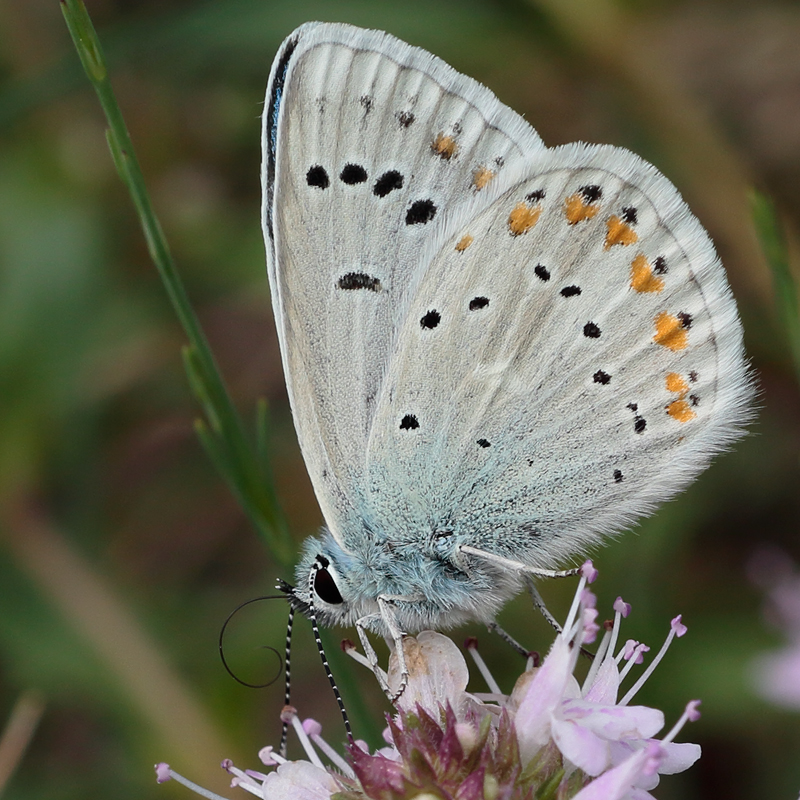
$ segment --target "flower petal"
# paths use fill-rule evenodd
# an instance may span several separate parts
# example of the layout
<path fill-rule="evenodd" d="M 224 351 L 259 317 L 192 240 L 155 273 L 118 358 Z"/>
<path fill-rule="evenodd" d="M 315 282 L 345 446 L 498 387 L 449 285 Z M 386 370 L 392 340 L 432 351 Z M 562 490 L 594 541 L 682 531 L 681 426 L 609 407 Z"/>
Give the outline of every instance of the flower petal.
<path fill-rule="evenodd" d="M 642 706 L 628 706 L 602 705 L 581 700 L 569 699 L 561 704 L 560 713 L 564 718 L 574 721 L 609 740 L 630 739 L 650 739 L 664 726 L 664 715 L 660 710 Z"/>
<path fill-rule="evenodd" d="M 406 663 L 409 674 L 407 687 L 397 702 L 397 708 L 407 711 L 413 711 L 418 703 L 428 711 L 436 711 L 439 705 L 445 708 L 448 704 L 458 711 L 462 705 L 469 676 L 466 661 L 457 646 L 448 637 L 433 631 L 422 631 L 416 638 L 404 637 L 403 644 Z M 389 661 L 388 680 L 391 690 L 396 691 L 400 684 L 399 660 L 394 652 Z"/>
<path fill-rule="evenodd" d="M 665 756 L 660 765 L 658 770 L 660 774 L 674 774 L 682 772 L 692 766 L 701 757 L 701 747 L 693 743 L 677 743 L 673 742 L 663 743 L 659 744 L 665 752 Z"/>
<path fill-rule="evenodd" d="M 620 764 L 596 778 L 576 794 L 572 800 L 622 800 L 630 793 L 645 767 L 648 761 L 648 752 L 643 748 Z"/>
<path fill-rule="evenodd" d="M 599 776 L 611 763 L 609 743 L 586 728 L 573 722 L 558 719 L 554 719 L 552 725 L 552 736 L 561 754 L 569 761 L 590 776 Z"/>
<path fill-rule="evenodd" d="M 592 684 L 584 696 L 585 701 L 607 705 L 613 705 L 617 700 L 619 685 L 619 669 L 613 657 L 607 657 L 603 661 L 598 670 Z"/>
<path fill-rule="evenodd" d="M 560 635 L 555 641 L 548 655 L 529 683 L 516 713 L 515 724 L 520 753 L 523 763 L 531 759 L 535 752 L 549 742 L 551 717 L 562 700 L 565 690 L 572 675 L 572 655 L 568 644 Z"/>
<path fill-rule="evenodd" d="M 263 797 L 267 800 L 329 800 L 332 793 L 340 791 L 340 787 L 330 773 L 306 761 L 296 761 L 282 764 L 274 771 L 268 774 L 263 784 Z"/>

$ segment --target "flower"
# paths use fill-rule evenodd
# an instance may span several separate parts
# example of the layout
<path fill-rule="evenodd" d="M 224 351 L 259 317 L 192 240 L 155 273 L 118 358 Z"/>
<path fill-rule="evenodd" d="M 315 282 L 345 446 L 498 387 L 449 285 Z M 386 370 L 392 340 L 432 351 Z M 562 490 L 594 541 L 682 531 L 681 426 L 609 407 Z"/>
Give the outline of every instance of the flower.
<path fill-rule="evenodd" d="M 765 615 L 770 623 L 781 631 L 788 640 L 787 644 L 779 650 L 759 655 L 753 662 L 751 667 L 752 681 L 758 694 L 765 699 L 782 707 L 800 709 L 800 573 L 790 557 L 779 549 L 765 548 L 755 553 L 747 568 L 752 582 L 768 593 Z"/>
<path fill-rule="evenodd" d="M 475 640 L 468 640 L 466 648 L 491 690 L 484 694 L 466 692 L 469 675 L 465 658 L 450 639 L 430 630 L 402 640 L 409 680 L 384 733 L 387 746 L 373 752 L 362 742 L 351 742 L 341 755 L 322 738 L 320 725 L 311 719 L 301 720 L 294 709 L 286 707 L 282 718 L 292 726 L 304 748 L 308 760 L 289 761 L 269 747 L 259 753 L 262 763 L 275 769 L 266 773 L 239 769 L 227 761 L 222 764 L 233 776 L 232 784 L 266 800 L 374 800 L 398 800 L 427 797 L 478 800 L 485 797 L 514 800 L 533 796 L 582 800 L 647 800 L 662 775 L 684 771 L 700 757 L 699 745 L 673 741 L 687 721 L 698 719 L 698 701 L 690 702 L 679 720 L 661 740 L 654 737 L 665 725 L 662 711 L 630 703 L 675 639 L 687 633 L 680 617 L 673 619 L 664 644 L 639 677 L 620 698 L 620 687 L 634 668 L 643 663 L 649 647 L 630 639 L 618 647 L 621 622 L 632 610 L 620 597 L 614 604 L 614 619 L 608 622 L 586 678 L 581 685 L 573 674 L 580 655 L 599 633 L 595 595 L 586 587 L 597 575 L 587 561 L 568 619 L 542 663 L 533 657 L 509 694 L 504 694 L 478 652 Z M 393 653 L 388 670 L 389 687 L 400 685 L 399 660 Z M 191 784 L 164 764 L 157 767 L 159 781 L 172 777 Z M 351 645 L 347 651 L 363 664 L 366 660 Z M 205 797 L 218 797 L 201 789 Z"/>

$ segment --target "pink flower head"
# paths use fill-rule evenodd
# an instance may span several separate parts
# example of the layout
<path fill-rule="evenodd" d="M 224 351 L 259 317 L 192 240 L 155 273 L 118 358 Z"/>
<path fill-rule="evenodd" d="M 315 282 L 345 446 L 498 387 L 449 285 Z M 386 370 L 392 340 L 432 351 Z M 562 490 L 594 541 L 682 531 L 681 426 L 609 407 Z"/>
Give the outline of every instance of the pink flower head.
<path fill-rule="evenodd" d="M 767 621 L 780 630 L 785 642 L 783 646 L 771 652 L 760 654 L 751 665 L 751 679 L 758 694 L 774 704 L 791 709 L 800 709 L 800 572 L 787 554 L 777 549 L 763 549 L 754 555 L 749 566 L 750 578 L 768 593 L 764 611 Z"/>
<path fill-rule="evenodd" d="M 310 717 L 301 721 L 294 707 L 285 706 L 280 718 L 291 727 L 307 756 L 291 762 L 268 746 L 258 756 L 271 771 L 240 770 L 227 759 L 222 766 L 232 775 L 232 785 L 265 800 L 329 800 L 334 793 L 353 800 L 414 798 L 423 795 L 482 800 L 489 785 L 494 796 L 515 800 L 532 797 L 547 785 L 551 797 L 584 800 L 647 800 L 662 775 L 683 771 L 699 758 L 699 746 L 673 741 L 688 721 L 698 719 L 697 701 L 688 702 L 683 715 L 663 738 L 655 738 L 665 724 L 662 711 L 629 702 L 667 651 L 672 640 L 686 632 L 678 616 L 673 622 L 664 644 L 621 700 L 619 687 L 643 660 L 650 647 L 630 640 L 616 650 L 622 618 L 630 614 L 630 607 L 618 598 L 614 605 L 614 621 L 606 629 L 582 686 L 573 674 L 583 647 L 598 634 L 596 596 L 585 587 L 598 573 L 587 561 L 566 622 L 540 665 L 530 660 L 510 694 L 505 694 L 478 653 L 477 639 L 468 640 L 467 648 L 490 690 L 486 695 L 466 692 L 469 674 L 465 658 L 450 639 L 430 630 L 402 640 L 409 675 L 407 685 L 384 732 L 385 746 L 372 752 L 364 742 L 352 742 L 343 754 L 323 738 L 321 725 Z M 184 779 L 163 763 L 156 766 L 158 781 L 175 779 L 213 800 L 223 800 Z M 399 654 L 392 653 L 387 672 L 390 689 L 400 685 Z M 350 648 L 351 655 L 362 664 L 365 659 Z"/>

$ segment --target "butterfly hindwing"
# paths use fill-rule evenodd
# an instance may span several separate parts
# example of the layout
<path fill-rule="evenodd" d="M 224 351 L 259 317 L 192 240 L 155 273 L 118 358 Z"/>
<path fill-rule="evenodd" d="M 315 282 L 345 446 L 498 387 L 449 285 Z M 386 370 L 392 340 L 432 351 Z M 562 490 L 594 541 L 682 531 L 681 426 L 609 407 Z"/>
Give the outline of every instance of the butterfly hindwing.
<path fill-rule="evenodd" d="M 750 395 L 737 312 L 721 265 L 706 234 L 667 179 L 638 157 L 620 148 L 573 145 L 535 154 L 494 189 L 492 205 L 456 210 L 435 246 L 436 251 L 408 306 L 381 395 L 369 445 L 370 513 L 391 527 L 386 536 L 398 540 L 442 536 L 539 567 L 556 565 L 604 535 L 620 529 L 683 487 L 706 466 L 711 455 L 739 435 Z"/>

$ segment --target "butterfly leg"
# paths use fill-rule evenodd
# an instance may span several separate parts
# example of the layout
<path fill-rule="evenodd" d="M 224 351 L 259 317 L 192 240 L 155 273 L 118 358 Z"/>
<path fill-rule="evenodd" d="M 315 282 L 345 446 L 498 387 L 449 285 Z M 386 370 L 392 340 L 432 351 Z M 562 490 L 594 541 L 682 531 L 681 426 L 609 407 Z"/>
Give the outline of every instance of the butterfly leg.
<path fill-rule="evenodd" d="M 500 564 L 509 569 L 527 576 L 531 576 L 547 578 L 570 577 L 578 574 L 580 569 L 579 567 L 566 570 L 552 570 L 537 568 L 515 560 L 503 557 L 493 553 L 466 545 L 461 545 L 458 551 L 469 555 L 473 555 L 494 563 Z"/>
<path fill-rule="evenodd" d="M 397 620 L 393 610 L 394 602 L 398 600 L 406 601 L 410 598 L 396 598 L 388 596 L 379 595 L 377 599 L 383 620 L 393 641 L 400 671 L 400 683 L 396 692 L 389 695 L 390 702 L 394 704 L 404 692 L 409 680 L 409 671 L 407 667 L 403 642 L 404 633 L 397 624 Z"/>
<path fill-rule="evenodd" d="M 559 634 L 563 629 L 546 606 L 533 581 L 533 577 L 544 577 L 551 578 L 568 577 L 578 574 L 580 568 L 574 568 L 566 570 L 548 570 L 531 567 L 521 562 L 466 545 L 460 546 L 460 552 L 479 557 L 491 562 L 500 564 L 507 568 L 523 575 L 525 583 L 534 605 L 544 618 Z M 503 632 L 494 624 L 494 630 L 515 649 L 521 651 L 520 647 Z"/>
<path fill-rule="evenodd" d="M 525 648 L 495 622 L 493 622 L 488 625 L 488 629 L 492 632 L 496 634 L 519 654 L 526 658 L 528 657 L 530 652 Z"/>
<path fill-rule="evenodd" d="M 530 576 L 526 576 L 526 584 L 535 607 L 542 615 L 545 619 L 556 631 L 559 635 L 563 632 L 563 628 L 546 606 L 539 592 Z M 582 655 L 592 660 L 596 657 L 583 646 L 579 649 Z"/>
<path fill-rule="evenodd" d="M 562 633 L 562 627 L 555 618 L 546 606 L 543 599 L 540 594 L 531 577 L 526 574 L 525 579 L 527 587 L 535 608 L 541 613 L 544 618 L 558 633 Z"/>
<path fill-rule="evenodd" d="M 377 599 L 381 614 L 371 614 L 356 621 L 355 625 L 367 659 L 379 684 L 389 700 L 393 705 L 404 692 L 408 682 L 409 676 L 402 639 L 404 634 L 397 624 L 396 617 L 392 609 L 395 598 L 379 595 Z M 380 668 L 377 656 L 367 634 L 367 630 L 370 624 L 379 620 L 384 624 L 394 645 L 398 660 L 400 671 L 400 684 L 395 692 L 389 687 L 387 673 Z"/>
<path fill-rule="evenodd" d="M 376 678 L 383 692 L 391 699 L 392 693 L 388 685 L 388 677 L 386 672 L 382 670 L 379 664 L 377 655 L 368 637 L 367 631 L 371 623 L 381 619 L 383 615 L 377 614 L 371 614 L 356 620 L 355 624 L 364 652 L 366 659 Z"/>

